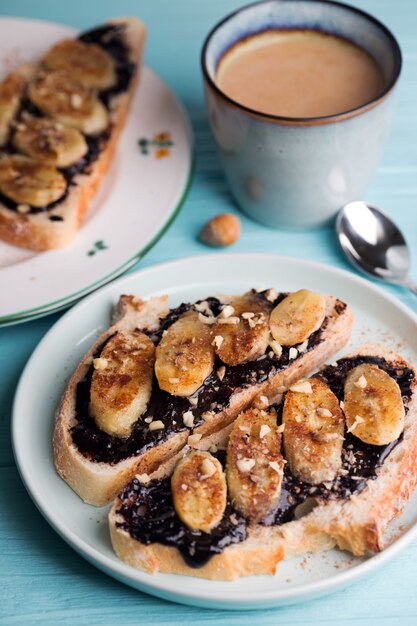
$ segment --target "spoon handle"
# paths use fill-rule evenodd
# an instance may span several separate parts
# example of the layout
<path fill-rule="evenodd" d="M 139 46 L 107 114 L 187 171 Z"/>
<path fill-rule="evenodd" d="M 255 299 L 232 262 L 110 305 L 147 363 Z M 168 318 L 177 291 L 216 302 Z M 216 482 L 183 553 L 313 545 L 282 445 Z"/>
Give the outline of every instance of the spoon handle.
<path fill-rule="evenodd" d="M 401 283 L 401 284 L 409 290 L 416 295 L 417 295 L 417 286 L 408 275 Z"/>

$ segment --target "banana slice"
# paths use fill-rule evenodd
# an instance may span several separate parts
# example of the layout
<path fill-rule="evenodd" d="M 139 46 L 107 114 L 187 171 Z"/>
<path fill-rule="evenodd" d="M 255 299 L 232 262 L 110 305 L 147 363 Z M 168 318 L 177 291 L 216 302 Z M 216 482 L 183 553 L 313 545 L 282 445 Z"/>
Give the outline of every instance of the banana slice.
<path fill-rule="evenodd" d="M 155 372 L 160 388 L 176 396 L 190 396 L 198 389 L 213 370 L 214 364 L 214 349 L 211 338 L 209 326 L 201 322 L 197 311 L 188 311 L 173 324 L 169 328 L 157 347 L 156 352 Z"/>
<path fill-rule="evenodd" d="M 59 70 L 64 72 L 86 88 L 102 90 L 110 88 L 116 84 L 116 74 L 114 64 L 109 54 L 102 48 L 95 44 L 88 44 L 78 40 L 68 39 L 58 43 L 49 50 L 43 61 L 45 66 L 52 71 Z"/>
<path fill-rule="evenodd" d="M 61 72 L 40 73 L 37 80 L 29 84 L 28 93 L 31 102 L 46 115 L 63 124 L 78 129 L 87 135 L 98 135 L 108 128 L 109 120 L 108 113 L 102 102 L 90 91 Z"/>
<path fill-rule="evenodd" d="M 208 452 L 194 451 L 185 456 L 176 466 L 171 479 L 171 487 L 175 511 L 183 523 L 192 530 L 197 530 L 209 533 L 221 521 L 226 506 L 227 490 L 225 476 L 220 462 Z"/>
<path fill-rule="evenodd" d="M 280 345 L 287 346 L 293 346 L 303 342 L 314 332 L 319 329 L 324 320 L 326 312 L 326 300 L 323 295 L 304 289 L 290 294 L 275 307 L 271 314 L 270 321 L 270 327 L 272 336 Z"/>
<path fill-rule="evenodd" d="M 21 99 L 25 85 L 25 82 L 22 77 L 14 73 L 10 73 L 0 85 L 0 146 L 3 146 L 7 141 L 12 123 L 19 109 Z"/>
<path fill-rule="evenodd" d="M 67 183 L 63 175 L 55 168 L 49 165 L 42 164 L 28 157 L 19 155 L 2 155 L 0 159 L 0 192 L 18 204 L 30 205 L 36 207 L 43 207 L 59 199 L 65 192 L 67 187 Z"/>
<path fill-rule="evenodd" d="M 284 425 L 283 439 L 285 455 L 292 473 L 298 478 L 307 483 L 314 484 L 334 480 L 342 462 L 342 453 L 344 426 L 343 414 L 336 397 L 325 383 L 315 378 L 310 378 L 296 384 L 287 392 L 284 403 L 282 421 Z"/>
<path fill-rule="evenodd" d="M 224 363 L 234 366 L 243 362 L 254 360 L 265 353 L 268 345 L 269 333 L 269 317 L 271 306 L 256 294 L 249 293 L 237 298 L 233 299 L 232 304 L 225 307 L 218 317 L 211 330 L 212 339 L 216 353 Z"/>
<path fill-rule="evenodd" d="M 84 137 L 77 129 L 66 127 L 59 123 L 47 118 L 37 118 L 26 115 L 18 125 L 12 139 L 13 146 L 20 152 L 41 162 L 50 165 L 60 168 L 65 168 L 80 160 L 88 152 L 88 146 Z"/>
<path fill-rule="evenodd" d="M 268 412 L 255 409 L 249 409 L 238 417 L 234 423 L 230 436 L 227 448 L 227 459 L 226 474 L 229 493 L 235 508 L 240 511 L 251 521 L 258 522 L 265 518 L 278 504 L 280 495 L 284 461 L 280 452 L 281 444 L 281 436 L 278 430 L 275 411 Z"/>
<path fill-rule="evenodd" d="M 363 364 L 354 368 L 347 376 L 344 388 L 344 411 L 348 427 L 348 431 L 366 443 L 374 445 L 385 445 L 397 440 L 404 428 L 404 420 L 405 412 L 400 389 L 396 381 L 376 365 L 370 364 Z"/>
<path fill-rule="evenodd" d="M 155 347 L 152 342 L 144 333 L 137 331 L 120 331 L 108 341 L 103 349 L 99 358 L 95 359 L 93 363 L 95 368 L 93 373 L 90 390 L 90 402 L 89 411 L 99 429 L 109 434 L 121 437 L 129 435 L 133 424 L 144 412 L 151 396 Z"/>

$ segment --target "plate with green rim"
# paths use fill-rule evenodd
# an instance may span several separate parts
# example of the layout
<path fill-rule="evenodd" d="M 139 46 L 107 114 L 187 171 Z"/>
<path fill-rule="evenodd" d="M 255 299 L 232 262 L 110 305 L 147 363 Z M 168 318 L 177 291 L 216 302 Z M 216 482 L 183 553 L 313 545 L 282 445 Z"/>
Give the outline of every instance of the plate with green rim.
<path fill-rule="evenodd" d="M 323 293 L 329 293 L 347 302 L 352 308 L 355 318 L 354 330 L 349 344 L 342 352 L 348 352 L 366 342 L 378 341 L 400 353 L 412 363 L 417 364 L 417 316 L 403 304 L 374 284 L 343 270 L 297 259 L 275 255 L 253 254 L 213 253 L 205 256 L 187 258 L 143 269 L 120 278 L 90 295 L 59 319 L 41 341 L 26 366 L 18 386 L 13 408 L 12 429 L 13 447 L 18 468 L 28 492 L 51 526 L 81 555 L 107 574 L 137 589 L 162 598 L 197 606 L 213 608 L 244 609 L 266 608 L 294 603 L 329 593 L 371 573 L 389 561 L 417 537 L 417 491 L 413 494 L 402 514 L 391 525 L 386 537 L 386 549 L 373 557 L 358 557 L 336 550 L 293 558 L 279 563 L 276 576 L 254 576 L 227 582 L 157 573 L 152 575 L 129 566 L 118 559 L 112 549 L 107 522 L 108 506 L 98 508 L 85 504 L 55 472 L 51 442 L 55 410 L 70 376 L 82 357 L 109 323 L 111 311 L 121 294 L 135 294 L 144 298 L 168 294 L 170 307 L 220 293 L 237 295 L 251 288 L 274 287 L 281 291 L 293 291 L 305 287 Z"/>
<path fill-rule="evenodd" d="M 189 188 L 193 166 L 193 142 L 191 126 L 180 102 L 155 73 L 146 66 L 141 69 L 140 81 L 132 100 L 131 108 L 112 163 L 73 243 L 65 249 L 38 253 L 16 247 L 0 241 L 0 291 L 8 296 L 0 300 L 0 325 L 23 322 L 64 307 L 124 272 L 146 253 L 163 234 L 177 214 Z M 77 36 L 77 31 L 67 26 L 32 19 L 0 18 L 0 79 L 9 71 L 20 64 L 40 57 L 51 45 L 63 38 Z"/>

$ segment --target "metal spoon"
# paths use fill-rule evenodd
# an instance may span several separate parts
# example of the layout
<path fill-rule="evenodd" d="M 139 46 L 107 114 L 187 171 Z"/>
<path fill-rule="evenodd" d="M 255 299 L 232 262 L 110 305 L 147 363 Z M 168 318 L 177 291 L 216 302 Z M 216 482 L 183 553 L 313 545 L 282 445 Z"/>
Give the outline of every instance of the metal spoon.
<path fill-rule="evenodd" d="M 417 286 L 408 275 L 410 264 L 410 256 L 407 244 L 402 233 L 387 215 L 375 207 L 362 201 L 356 201 L 347 204 L 340 210 L 336 222 L 336 229 L 340 245 L 350 262 L 364 272 L 380 280 L 402 285 L 417 295 Z"/>

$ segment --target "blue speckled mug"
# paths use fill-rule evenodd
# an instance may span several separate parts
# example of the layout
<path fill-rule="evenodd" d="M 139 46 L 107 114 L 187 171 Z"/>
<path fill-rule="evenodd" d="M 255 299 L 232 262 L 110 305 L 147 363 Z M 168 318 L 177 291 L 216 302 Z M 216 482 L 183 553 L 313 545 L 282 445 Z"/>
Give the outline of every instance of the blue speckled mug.
<path fill-rule="evenodd" d="M 202 65 L 209 122 L 218 148 L 221 162 L 232 192 L 239 206 L 251 217 L 271 227 L 309 228 L 327 221 L 343 204 L 362 197 L 377 166 L 389 126 L 394 102 L 393 94 L 401 69 L 401 53 L 397 42 L 389 30 L 376 19 L 360 10 L 341 3 L 317 0 L 274 0 L 249 5 L 228 16 L 209 33 L 202 50 Z M 217 66 L 225 51 L 244 38 L 264 31 L 282 28 L 311 29 L 342 37 L 353 42 L 372 55 L 381 68 L 384 79 L 384 88 L 376 98 L 353 110 L 334 115 L 314 118 L 287 118 L 260 113 L 244 106 L 229 98 L 217 87 L 215 77 Z"/>

